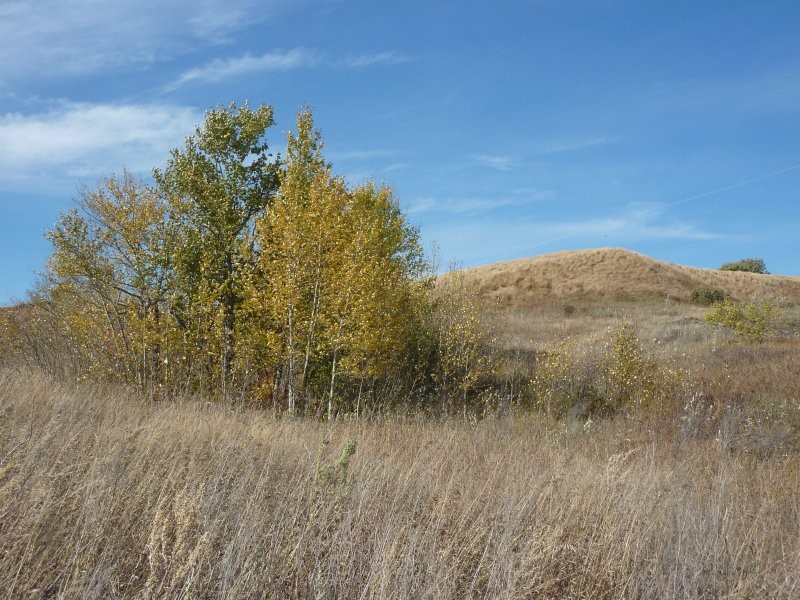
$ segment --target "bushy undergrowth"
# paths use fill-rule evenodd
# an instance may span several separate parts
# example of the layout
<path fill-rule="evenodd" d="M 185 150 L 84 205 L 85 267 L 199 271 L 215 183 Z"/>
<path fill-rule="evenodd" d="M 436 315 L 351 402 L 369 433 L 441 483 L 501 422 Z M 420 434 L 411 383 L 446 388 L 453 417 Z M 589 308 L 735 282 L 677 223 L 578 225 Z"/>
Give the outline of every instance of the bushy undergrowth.
<path fill-rule="evenodd" d="M 0 371 L 0 587 L 7 597 L 142 598 L 426 598 L 488 597 L 519 598 L 795 598 L 800 590 L 800 463 L 792 457 L 763 460 L 736 451 L 716 437 L 673 438 L 636 419 L 597 422 L 590 430 L 537 417 L 514 415 L 469 426 L 460 421 L 405 419 L 325 424 L 310 420 L 276 419 L 261 412 L 235 413 L 215 405 L 155 403 L 112 387 L 56 385 L 31 372 L 20 373 Z"/>
<path fill-rule="evenodd" d="M 718 289 L 706 286 L 701 286 L 693 290 L 690 298 L 692 303 L 702 305 L 711 305 L 717 302 L 723 301 L 728 297 L 726 293 Z"/>
<path fill-rule="evenodd" d="M 531 384 L 533 404 L 552 417 L 597 418 L 617 413 L 656 409 L 682 392 L 687 374 L 678 369 L 659 364 L 645 352 L 631 325 L 626 324 L 593 344 L 576 347 L 568 342 L 555 349 L 543 351 L 539 357 Z"/>
<path fill-rule="evenodd" d="M 769 327 L 777 316 L 778 309 L 772 303 L 765 301 L 758 301 L 740 302 L 727 298 L 722 301 L 715 303 L 711 310 L 705 316 L 706 321 L 714 325 L 730 329 L 742 340 L 748 342 L 754 342 L 763 340 Z"/>

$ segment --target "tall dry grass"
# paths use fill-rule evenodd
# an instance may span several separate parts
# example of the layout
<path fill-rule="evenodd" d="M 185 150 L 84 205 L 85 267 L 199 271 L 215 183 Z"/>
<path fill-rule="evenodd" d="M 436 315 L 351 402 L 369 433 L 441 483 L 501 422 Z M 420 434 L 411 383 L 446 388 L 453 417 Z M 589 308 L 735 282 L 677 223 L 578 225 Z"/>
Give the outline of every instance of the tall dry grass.
<path fill-rule="evenodd" d="M 800 592 L 800 463 L 793 456 L 773 456 L 768 462 L 739 452 L 712 437 L 680 438 L 657 430 L 653 423 L 617 420 L 591 425 L 546 422 L 539 416 L 513 415 L 472 425 L 454 421 L 391 419 L 372 423 L 295 421 L 252 412 L 234 413 L 202 403 L 149 403 L 119 388 L 59 385 L 31 372 L 0 370 L 0 593 L 3 597 L 134 598 L 666 598 L 796 598 Z"/>

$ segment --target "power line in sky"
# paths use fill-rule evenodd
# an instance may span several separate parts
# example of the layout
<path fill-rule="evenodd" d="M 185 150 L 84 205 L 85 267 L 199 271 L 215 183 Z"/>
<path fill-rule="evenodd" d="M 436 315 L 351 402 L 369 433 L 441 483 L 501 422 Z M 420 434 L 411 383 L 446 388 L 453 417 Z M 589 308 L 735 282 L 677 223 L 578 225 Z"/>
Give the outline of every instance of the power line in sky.
<path fill-rule="evenodd" d="M 755 177 L 747 179 L 731 184 L 666 204 L 661 204 L 648 210 L 644 210 L 637 213 L 641 216 L 650 216 L 658 213 L 668 208 L 711 196 L 730 190 L 738 188 L 774 177 L 785 173 L 800 169 L 800 162 L 793 165 Z M 578 235 L 575 233 L 569 233 L 538 243 L 531 247 L 540 247 Z"/>
<path fill-rule="evenodd" d="M 667 204 L 661 206 L 660 209 L 671 207 L 709 196 L 715 195 L 719 193 L 744 186 L 795 170 L 800 169 L 800 163 L 775 171 L 719 188 Z"/>

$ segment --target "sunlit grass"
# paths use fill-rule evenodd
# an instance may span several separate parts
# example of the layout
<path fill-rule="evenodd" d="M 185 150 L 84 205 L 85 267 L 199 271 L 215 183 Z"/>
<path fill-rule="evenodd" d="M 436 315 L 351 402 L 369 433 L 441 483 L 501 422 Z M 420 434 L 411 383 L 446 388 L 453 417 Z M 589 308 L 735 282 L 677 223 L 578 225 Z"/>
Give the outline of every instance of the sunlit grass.
<path fill-rule="evenodd" d="M 373 422 L 292 420 L 254 412 L 236 413 L 199 402 L 153 404 L 117 388 L 61 386 L 31 372 L 4 371 L 0 376 L 0 587 L 6 597 L 107 597 L 438 598 L 470 597 L 793 598 L 800 592 L 800 462 L 792 455 L 772 455 L 768 460 L 732 448 L 717 436 L 677 436 L 638 419 L 605 420 L 587 428 L 580 423 L 550 421 L 539 415 L 514 414 L 469 425 L 459 421 L 390 418 Z"/>

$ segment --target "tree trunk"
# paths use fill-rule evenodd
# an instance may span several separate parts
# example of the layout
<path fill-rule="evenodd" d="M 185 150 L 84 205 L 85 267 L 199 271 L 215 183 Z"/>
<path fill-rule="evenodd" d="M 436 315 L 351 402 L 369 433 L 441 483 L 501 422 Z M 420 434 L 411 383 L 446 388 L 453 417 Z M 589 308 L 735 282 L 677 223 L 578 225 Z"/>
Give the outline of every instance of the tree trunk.
<path fill-rule="evenodd" d="M 335 351 L 334 353 L 329 393 L 328 404 L 328 420 L 330 421 L 332 418 L 333 403 L 334 395 L 334 390 L 336 373 L 337 361 L 337 356 Z"/>
<path fill-rule="evenodd" d="M 295 399 L 294 376 L 294 356 L 293 323 L 293 307 L 291 302 L 288 307 L 288 364 L 287 385 L 288 407 L 288 411 L 293 414 L 295 411 Z"/>

